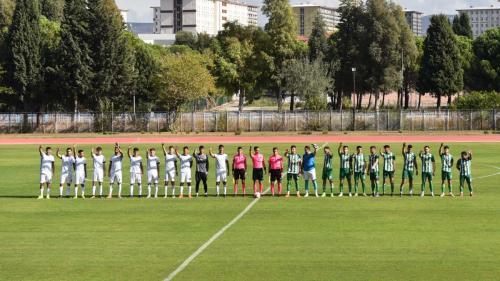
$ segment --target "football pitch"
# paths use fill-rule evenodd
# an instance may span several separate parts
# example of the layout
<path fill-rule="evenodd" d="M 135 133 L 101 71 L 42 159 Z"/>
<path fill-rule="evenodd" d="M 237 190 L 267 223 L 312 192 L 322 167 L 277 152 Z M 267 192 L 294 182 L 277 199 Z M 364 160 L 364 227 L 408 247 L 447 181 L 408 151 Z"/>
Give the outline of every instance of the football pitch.
<path fill-rule="evenodd" d="M 0 280 L 162 280 L 182 266 L 172 280 L 498 280 L 500 275 L 500 163 L 499 158 L 500 142 L 484 143 L 449 143 L 456 162 L 462 150 L 473 150 L 472 171 L 475 197 L 452 198 L 405 196 L 322 198 L 291 198 L 265 196 L 258 200 L 248 197 L 215 198 L 215 164 L 210 160 L 209 198 L 107 199 L 57 199 L 61 161 L 57 159 L 51 200 L 38 200 L 39 158 L 37 145 L 0 145 Z M 401 143 L 390 143 L 396 156 L 396 190 L 399 190 L 402 164 Z M 439 143 L 428 143 L 436 157 L 435 193 L 440 194 L 441 186 L 440 160 L 437 155 Z M 268 158 L 273 146 L 279 146 L 281 153 L 292 144 L 255 143 Z M 77 146 L 86 151 L 88 175 L 92 170 L 90 152 L 91 144 Z M 128 195 L 128 160 L 125 156 L 123 194 Z M 338 155 L 334 153 L 335 192 L 338 192 Z M 233 156 L 238 144 L 224 142 L 227 155 Z M 160 143 L 152 144 L 137 144 L 144 158 L 145 149 L 152 146 L 161 151 Z M 459 192 L 458 175 L 456 168 L 453 172 L 454 194 Z M 112 144 L 102 144 L 107 161 L 112 154 Z M 319 150 L 316 161 L 318 172 L 322 169 L 323 153 Z M 252 190 L 250 171 L 247 177 L 247 192 Z M 420 192 L 420 177 L 416 177 L 415 192 Z M 339 143 L 317 143 L 331 146 L 335 152 Z M 413 143 L 416 153 L 425 143 Z M 47 145 L 64 150 L 68 145 Z M 86 183 L 86 195 L 91 191 L 91 182 Z M 362 143 L 366 155 L 370 143 Z M 232 194 L 232 180 L 228 184 L 228 193 Z M 189 144 L 192 153 L 199 144 Z M 161 176 L 163 180 L 163 153 L 159 153 L 162 159 Z M 107 194 L 109 185 L 106 177 L 104 188 Z M 296 143 L 301 153 L 305 144 Z M 216 151 L 216 144 L 204 144 Z M 218 232 L 212 243 L 204 244 Z M 352 153 L 357 142 L 349 144 Z M 143 178 L 143 192 L 148 190 Z M 163 196 L 162 180 L 159 194 Z M 304 184 L 301 178 L 300 186 L 303 192 Z M 180 266 L 191 256 L 190 262 Z M 194 255 L 205 244 L 206 248 Z M 245 154 L 249 144 L 244 144 Z M 379 147 L 386 143 L 375 143 Z"/>

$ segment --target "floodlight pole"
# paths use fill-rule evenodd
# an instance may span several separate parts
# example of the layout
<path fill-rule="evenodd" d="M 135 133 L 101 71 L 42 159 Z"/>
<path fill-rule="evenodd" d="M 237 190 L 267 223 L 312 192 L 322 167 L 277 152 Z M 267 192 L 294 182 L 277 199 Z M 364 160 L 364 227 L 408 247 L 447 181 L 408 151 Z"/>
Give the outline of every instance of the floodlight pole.
<path fill-rule="evenodd" d="M 353 92 L 354 94 L 352 110 L 353 108 L 353 131 L 357 130 L 356 129 L 356 111 L 357 103 L 356 86 L 356 70 L 358 70 L 354 67 L 352 67 L 353 79 Z"/>

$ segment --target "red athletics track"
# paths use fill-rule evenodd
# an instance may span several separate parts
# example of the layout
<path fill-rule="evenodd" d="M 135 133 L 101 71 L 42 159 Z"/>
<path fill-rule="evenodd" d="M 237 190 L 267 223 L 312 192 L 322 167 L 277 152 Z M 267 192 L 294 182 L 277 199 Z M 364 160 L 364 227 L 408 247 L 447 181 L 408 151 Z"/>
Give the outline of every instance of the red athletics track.
<path fill-rule="evenodd" d="M 176 136 L 154 137 L 99 137 L 77 138 L 64 137 L 58 138 L 0 138 L 0 145 L 32 144 L 30 145 L 41 144 L 112 144 L 116 142 L 123 143 L 174 143 L 178 144 L 191 143 L 210 143 L 214 144 L 223 143 L 336 143 L 340 142 L 349 143 L 400 143 L 405 142 L 409 143 L 456 142 L 486 142 L 493 143 L 500 142 L 500 135 L 412 135 L 377 135 L 373 136 L 341 135 L 332 136 L 324 135 L 313 135 L 307 136 L 303 135 L 287 136 L 278 136 Z"/>

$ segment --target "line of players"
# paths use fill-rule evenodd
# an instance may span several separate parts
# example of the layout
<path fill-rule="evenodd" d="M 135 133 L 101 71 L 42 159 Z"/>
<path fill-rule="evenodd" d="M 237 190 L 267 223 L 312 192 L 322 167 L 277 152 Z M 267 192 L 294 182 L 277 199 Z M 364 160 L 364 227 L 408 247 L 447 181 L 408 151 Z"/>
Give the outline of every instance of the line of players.
<path fill-rule="evenodd" d="M 213 153 L 210 148 L 207 155 L 203 146 L 199 147 L 197 152 L 191 155 L 186 145 L 181 154 L 176 147 L 171 146 L 167 148 L 162 144 L 165 159 L 164 198 L 168 197 L 168 183 L 171 187 L 171 196 L 175 198 L 178 161 L 180 165 L 180 175 L 179 199 L 184 197 L 184 186 L 187 185 L 187 197 L 192 198 L 191 179 L 193 160 L 195 161 L 195 196 L 199 195 L 200 184 L 203 184 L 204 195 L 208 196 L 207 178 L 209 171 L 209 158 L 214 158 L 216 163 L 216 195 L 219 196 L 221 183 L 223 187 L 223 196 L 227 196 L 227 179 L 233 172 L 233 196 L 238 194 L 238 183 L 241 182 L 242 194 L 246 196 L 247 157 L 239 146 L 231 166 L 223 145 L 219 145 L 218 153 Z M 391 186 L 391 197 L 395 191 L 394 175 L 396 168 L 396 158 L 389 145 L 385 145 L 379 152 L 375 146 L 370 146 L 370 155 L 364 156 L 362 146 L 356 146 L 356 153 L 350 154 L 348 146 L 340 143 L 338 148 L 339 164 L 339 197 L 344 196 L 344 183 L 347 182 L 349 196 L 358 196 L 359 185 L 363 196 L 367 196 L 365 177 L 369 176 L 372 197 L 385 196 L 386 182 Z M 315 197 L 326 197 L 327 182 L 330 188 L 330 196 L 334 197 L 333 164 L 333 153 L 329 146 L 324 147 L 324 160 L 322 173 L 323 193 L 319 195 L 316 174 L 316 157 L 318 146 L 305 146 L 303 155 L 299 154 L 295 145 L 285 151 L 284 156 L 280 155 L 278 148 L 273 148 L 272 154 L 268 159 L 271 196 L 282 194 L 282 178 L 286 173 L 287 183 L 286 197 L 290 196 L 291 184 L 294 183 L 297 198 L 301 196 L 298 177 L 303 176 L 305 185 L 305 197 L 309 197 L 309 182 L 312 182 Z M 76 146 L 67 149 L 63 156 L 57 148 L 56 156 L 62 160 L 59 194 L 63 198 L 63 187 L 67 185 L 66 196 L 70 196 L 72 183 L 74 182 L 74 198 L 78 198 L 79 190 L 82 198 L 85 198 L 85 183 L 87 176 L 87 163 L 84 151 L 80 149 L 75 156 Z M 407 180 L 409 185 L 409 195 L 413 196 L 413 179 L 419 172 L 417 158 L 412 146 L 403 142 L 402 151 L 403 160 L 402 179 L 398 193 L 403 196 L 403 187 Z M 253 195 L 259 197 L 263 192 L 264 176 L 267 172 L 265 157 L 257 146 L 253 148 L 250 145 L 249 154 L 253 167 Z M 44 198 L 44 184 L 47 188 L 46 198 L 50 198 L 50 190 L 55 168 L 51 147 L 47 147 L 45 151 L 39 146 L 41 160 L 40 173 L 40 199 Z M 434 196 L 433 178 L 436 170 L 436 161 L 428 145 L 417 155 L 421 160 L 421 196 L 425 195 L 425 186 L 428 181 L 431 196 Z M 155 148 L 149 148 L 146 159 L 147 179 L 147 198 L 158 197 L 158 188 L 160 169 L 160 159 L 156 154 Z M 142 196 L 143 160 L 138 149 L 129 146 L 127 152 L 130 163 L 130 196 L 134 197 L 134 185 L 138 185 L 138 197 Z M 114 183 L 118 186 L 118 197 L 121 198 L 123 177 L 122 173 L 123 151 L 117 142 L 108 169 L 110 186 L 107 198 L 112 198 Z M 453 197 L 452 186 L 452 172 L 454 161 L 448 146 L 441 144 L 439 151 L 441 162 L 441 198 L 446 195 L 445 188 L 448 184 L 448 194 Z M 93 168 L 92 189 L 92 199 L 96 196 L 97 184 L 99 188 L 98 196 L 103 197 L 103 180 L 106 175 L 106 163 L 102 148 L 92 149 Z M 456 165 L 460 178 L 460 196 L 464 195 L 464 183 L 468 185 L 470 196 L 473 196 L 471 169 L 472 151 L 463 151 Z M 379 188 L 379 159 L 383 160 L 383 184 Z M 287 158 L 288 168 L 284 172 L 284 162 Z M 351 182 L 354 175 L 354 186 Z M 152 195 L 153 184 L 155 189 Z"/>

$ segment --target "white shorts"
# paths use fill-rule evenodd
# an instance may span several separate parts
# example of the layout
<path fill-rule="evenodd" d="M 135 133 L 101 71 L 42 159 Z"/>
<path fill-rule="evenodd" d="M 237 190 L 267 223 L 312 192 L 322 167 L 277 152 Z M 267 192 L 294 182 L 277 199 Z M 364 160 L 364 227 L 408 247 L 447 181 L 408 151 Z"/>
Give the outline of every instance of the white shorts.
<path fill-rule="evenodd" d="M 315 181 L 316 179 L 316 171 L 317 170 L 313 169 L 309 171 L 304 171 L 303 173 L 305 182 L 306 181 L 310 180 Z"/>
<path fill-rule="evenodd" d="M 117 183 L 120 184 L 122 183 L 122 172 L 120 171 L 116 171 L 118 172 L 111 171 L 110 176 L 110 184 L 113 184 L 115 181 L 115 179 Z"/>
<path fill-rule="evenodd" d="M 40 182 L 41 184 L 48 183 L 52 183 L 52 173 L 48 174 L 50 173 L 43 173 L 41 174 L 40 175 Z"/>
<path fill-rule="evenodd" d="M 148 170 L 148 185 L 149 183 L 153 183 L 157 184 L 158 182 L 158 171 L 155 169 L 151 170 Z"/>
<path fill-rule="evenodd" d="M 85 174 L 76 173 L 75 176 L 75 184 L 78 185 L 85 184 Z"/>
<path fill-rule="evenodd" d="M 174 170 L 170 170 L 172 171 L 165 171 L 165 175 L 164 179 L 166 182 L 170 181 L 174 182 L 175 181 L 176 171 Z"/>
<path fill-rule="evenodd" d="M 227 180 L 227 171 L 216 171 L 216 182 L 226 182 Z"/>
<path fill-rule="evenodd" d="M 96 182 L 103 182 L 104 176 L 104 171 L 102 170 L 94 170 L 93 175 L 93 181 Z"/>
<path fill-rule="evenodd" d="M 64 173 L 62 174 L 61 174 L 60 178 L 60 182 L 61 186 L 63 184 L 71 184 L 73 180 L 73 176 L 72 173 Z"/>
<path fill-rule="evenodd" d="M 191 183 L 191 168 L 183 168 L 185 169 L 181 169 L 180 174 L 180 182 L 182 183 L 186 182 L 187 183 Z"/>
<path fill-rule="evenodd" d="M 141 184 L 142 182 L 142 175 L 139 173 L 131 173 L 130 178 L 130 184 L 136 184 L 134 183 Z"/>

